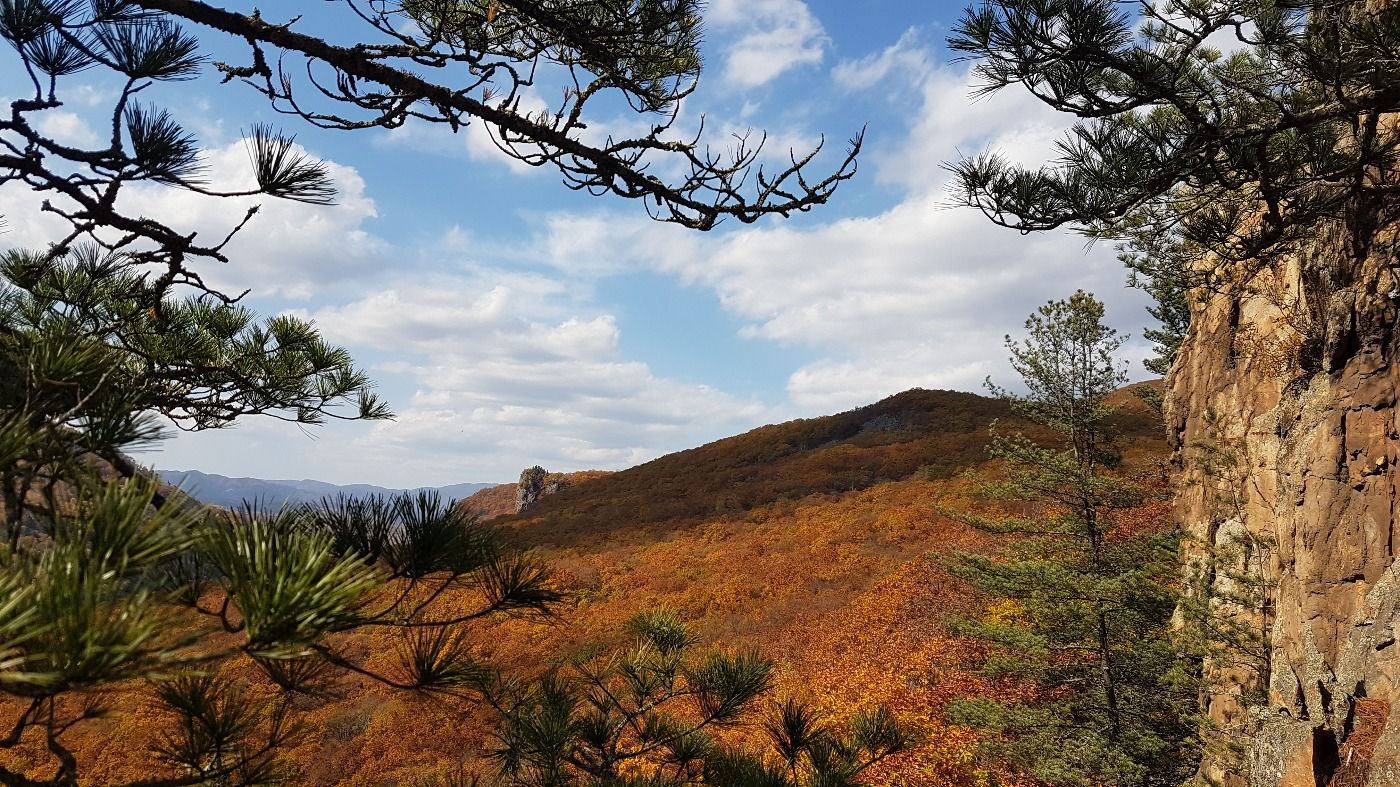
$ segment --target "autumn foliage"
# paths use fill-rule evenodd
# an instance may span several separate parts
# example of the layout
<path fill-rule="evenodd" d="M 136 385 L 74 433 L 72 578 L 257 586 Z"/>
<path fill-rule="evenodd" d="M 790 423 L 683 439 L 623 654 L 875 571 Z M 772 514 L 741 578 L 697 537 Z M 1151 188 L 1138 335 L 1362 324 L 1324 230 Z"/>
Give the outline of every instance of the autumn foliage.
<path fill-rule="evenodd" d="M 982 646 L 949 633 L 948 620 L 987 615 L 986 603 L 941 569 L 944 553 L 990 549 L 989 536 L 942 513 L 970 509 L 977 480 L 1001 472 L 985 453 L 991 421 L 1010 417 L 1003 403 L 970 394 L 915 390 L 845 414 L 770 426 L 622 471 L 579 480 L 523 513 L 493 519 L 511 540 L 528 546 L 553 569 L 566 600 L 547 621 L 501 616 L 472 626 L 473 655 L 508 674 L 536 677 L 564 658 L 584 657 L 625 644 L 628 621 L 642 611 L 671 609 L 705 643 L 740 649 L 754 646 L 773 662 L 773 689 L 758 704 L 765 714 L 784 698 L 795 696 L 831 719 L 846 719 L 883 704 L 914 734 L 915 744 L 869 769 L 866 783 L 891 787 L 938 787 L 979 783 L 972 732 L 946 724 L 941 709 L 952 698 L 1018 690 L 978 676 Z M 453 774 L 490 768 L 480 757 L 495 744 L 496 723 L 481 703 L 433 692 L 404 693 L 352 676 L 293 702 L 303 728 L 288 752 L 302 785 L 430 784 Z M 111 698 L 109 713 L 76 731 L 70 742 L 77 756 L 93 764 L 93 784 L 140 776 L 160 720 L 158 708 L 134 695 Z M 337 645 L 370 669 L 390 671 L 401 658 L 401 638 L 385 630 L 346 633 Z M 1147 466 L 1165 453 L 1158 420 L 1143 408 L 1122 415 L 1129 463 Z M 244 666 L 230 674 L 254 696 L 273 696 L 278 690 L 256 669 Z M 23 748 L 2 754 L 6 767 L 25 768 Z M 442 615 L 475 599 L 443 599 Z M 504 501 L 512 486 L 485 491 Z"/>

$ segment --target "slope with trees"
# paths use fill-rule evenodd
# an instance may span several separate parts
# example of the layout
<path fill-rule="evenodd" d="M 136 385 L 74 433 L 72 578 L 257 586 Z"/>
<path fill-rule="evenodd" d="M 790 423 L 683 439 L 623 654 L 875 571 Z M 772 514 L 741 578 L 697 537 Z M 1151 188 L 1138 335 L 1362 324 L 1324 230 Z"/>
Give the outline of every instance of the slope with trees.
<path fill-rule="evenodd" d="M 578 600 L 560 631 L 532 631 L 520 623 L 503 624 L 491 641 L 497 660 L 510 663 L 551 648 L 587 654 L 597 639 L 621 628 L 631 615 L 657 604 L 675 610 L 705 639 L 759 647 L 774 658 L 779 690 L 808 698 L 813 708 L 838 719 L 880 702 L 920 733 L 917 746 L 871 769 L 869 783 L 926 787 L 962 785 L 1005 767 L 1001 760 L 974 761 L 975 734 L 944 719 L 944 708 L 954 698 L 1019 696 L 1025 689 L 1017 679 L 980 674 L 987 646 L 949 628 L 955 618 L 979 620 L 989 614 L 985 598 L 947 570 L 947 558 L 955 551 L 989 555 L 996 540 L 964 520 L 979 509 L 978 487 L 1003 477 L 1004 463 L 986 455 L 992 421 L 1049 438 L 1049 432 L 1011 415 L 1003 401 L 959 393 L 912 391 L 848 413 L 766 427 L 567 488 L 520 515 L 494 520 L 547 555 Z M 1157 414 L 1130 396 L 1114 394 L 1122 409 L 1113 416 L 1125 465 L 1160 482 L 1163 445 Z M 1118 513 L 1128 530 L 1161 528 L 1166 504 L 1150 499 Z M 713 493 L 749 476 L 747 505 L 716 509 Z M 903 467 L 899 472 L 847 488 L 851 468 Z M 649 506 L 642 492 L 654 483 L 680 497 Z M 860 424 L 909 423 L 905 430 L 861 432 Z M 823 434 L 806 449 L 793 449 L 793 434 Z M 828 451 L 843 457 L 839 462 L 821 462 Z"/>
<path fill-rule="evenodd" d="M 500 543 L 495 533 L 433 496 L 328 504 L 309 512 L 273 513 L 252 509 L 220 519 L 164 495 L 129 460 L 124 451 L 159 439 L 166 425 L 205 430 L 259 415 L 311 426 L 332 418 L 381 419 L 392 415 L 344 349 L 326 343 L 308 322 L 287 316 L 262 319 L 206 279 L 214 266 L 230 264 L 229 241 L 257 221 L 257 206 L 232 217 L 220 237 L 206 237 L 133 207 L 132 192 L 163 188 L 195 196 L 287 199 L 323 206 L 336 199 L 328 168 L 278 129 L 255 123 L 245 137 L 253 178 L 248 188 L 210 182 L 198 139 L 159 103 L 161 83 L 218 76 L 263 94 L 272 109 L 308 126 L 346 130 L 398 127 L 407 121 L 488 125 L 502 149 L 530 165 L 555 167 L 569 189 L 635 200 L 656 218 L 703 231 L 728 218 L 749 222 L 820 206 L 854 172 L 859 136 L 827 176 L 811 175 L 814 149 L 767 171 L 758 139 L 718 152 L 672 126 L 700 71 L 698 4 L 688 1 L 335 3 L 316 29 L 300 15 L 279 19 L 191 0 L 5 0 L 0 3 L 0 35 L 11 50 L 6 60 L 25 86 L 0 122 L 0 187 L 33 191 L 35 209 L 64 227 L 44 249 L 10 249 L 0 260 L 0 487 L 5 503 L 0 561 L 0 685 L 8 712 L 0 783 L 256 784 L 283 778 L 283 751 L 293 746 L 297 696 L 314 695 L 328 676 L 349 673 L 399 691 L 458 690 L 478 672 L 460 628 L 494 614 L 543 610 L 555 599 L 538 564 Z M 102 125 L 111 135 L 87 146 L 65 144 L 44 133 L 45 119 L 62 110 L 77 73 L 100 68 L 120 84 Z M 124 773 L 71 744 L 134 691 L 156 710 L 131 716 L 149 733 Z M 601 104 L 647 117 L 646 131 L 626 139 L 589 140 L 584 133 Z M 556 113 L 532 114 L 520 107 L 523 90 L 548 80 L 567 87 Z M 344 651 L 341 635 L 366 628 L 385 633 L 399 659 L 387 664 L 372 650 Z M 243 65 L 209 64 L 201 50 L 211 35 L 250 47 Z M 339 45 L 325 32 L 357 25 L 359 41 Z M 676 162 L 673 183 L 651 174 L 664 161 Z"/>
<path fill-rule="evenodd" d="M 972 59 L 987 91 L 1019 86 L 1078 121 L 1052 163 L 1025 168 L 992 153 L 954 164 L 957 198 L 1006 226 L 1030 232 L 1068 226 L 1095 238 L 1118 240 L 1136 276 L 1159 300 L 1166 330 L 1158 337 L 1171 365 L 1165 411 L 1184 475 L 1176 503 L 1193 545 L 1189 562 L 1202 566 L 1233 550 L 1240 560 L 1212 578 L 1223 598 L 1232 594 L 1227 577 L 1253 574 L 1252 584 L 1278 588 L 1266 604 L 1227 612 L 1266 634 L 1268 670 L 1220 670 L 1223 681 L 1208 697 L 1209 718 L 1227 734 L 1201 775 L 1234 783 L 1326 782 L 1344 758 L 1362 700 L 1392 707 L 1400 698 L 1389 631 L 1396 620 L 1394 523 L 1400 494 L 1394 481 L 1400 436 L 1395 427 L 1400 279 L 1396 279 L 1395 118 L 1400 96 L 1392 65 L 1400 51 L 1400 9 L 1389 3 L 1164 2 L 1123 4 L 1106 0 L 991 0 L 969 8 L 949 44 Z M 1210 475 L 1209 445 L 1239 446 L 1237 484 L 1228 488 Z M 1400 759 L 1400 724 L 1372 747 L 1387 769 Z M 1264 553 L 1235 550 L 1244 543 L 1270 544 Z"/>
<path fill-rule="evenodd" d="M 601 479 L 583 479 L 558 494 L 546 496 L 521 517 L 520 537 L 532 544 L 537 537 L 559 545 L 576 536 L 586 539 L 663 524 L 670 527 L 729 513 L 737 514 L 780 501 L 801 499 L 810 494 L 862 489 L 919 473 L 931 478 L 948 478 L 985 458 L 986 424 L 999 418 L 1015 419 L 1005 402 L 964 392 L 914 389 L 840 414 L 761 427 L 747 433 L 668 455 Z M 1118 425 L 1140 441 L 1159 438 L 1160 427 L 1135 412 L 1124 417 Z M 528 524 L 537 517 L 550 521 L 550 528 L 540 530 Z"/>
<path fill-rule="evenodd" d="M 1014 696 L 1017 686 L 979 675 L 983 646 L 947 628 L 951 617 L 978 618 L 986 613 L 984 600 L 947 572 L 942 557 L 955 550 L 982 553 L 994 546 L 990 536 L 941 511 L 973 512 L 976 486 L 1002 472 L 985 454 L 992 419 L 1013 422 L 1000 402 L 961 393 L 950 399 L 917 390 L 870 409 L 772 427 L 657 460 L 647 480 L 661 479 L 660 468 L 676 472 L 676 487 L 694 489 L 695 501 L 732 480 L 731 466 L 770 474 L 745 506 L 674 513 L 668 505 L 641 509 L 625 523 L 598 516 L 607 527 L 586 527 L 571 513 L 635 494 L 638 482 L 617 472 L 571 485 L 526 514 L 493 520 L 507 542 L 527 541 L 556 577 L 550 588 L 565 595 L 547 623 L 527 617 L 483 618 L 462 633 L 474 664 L 500 667 L 504 675 L 529 682 L 561 660 L 627 651 L 628 620 L 656 607 L 673 610 L 706 650 L 721 642 L 734 653 L 753 647 L 773 663 L 769 690 L 755 700 L 737 732 L 737 745 L 771 753 L 763 728 L 777 701 L 795 697 L 839 731 L 846 720 L 884 705 L 912 737 L 912 746 L 863 771 L 864 783 L 892 787 L 957 787 L 978 778 L 973 732 L 943 721 L 943 707 L 957 696 Z M 292 698 L 293 716 L 305 729 L 284 748 L 283 764 L 296 767 L 300 784 L 372 784 L 384 779 L 429 784 L 465 768 L 493 774 L 496 763 L 475 759 L 498 744 L 491 735 L 500 720 L 473 692 L 403 691 L 356 673 L 333 669 L 315 693 Z M 107 715 L 76 726 L 64 740 L 101 783 L 146 776 L 147 750 L 165 723 L 136 691 L 111 696 Z M 397 677 L 405 656 L 404 638 L 390 626 L 371 626 L 331 636 L 337 651 L 376 673 Z M 1153 472 L 1165 452 L 1154 414 L 1129 399 L 1122 414 L 1124 462 Z M 869 440 L 870 468 L 903 468 L 852 487 L 845 463 L 815 459 L 853 447 L 826 438 L 843 434 L 851 441 Z M 254 661 L 236 660 L 220 671 L 246 687 L 250 698 L 272 702 L 281 691 Z M 759 458 L 799 433 L 827 435 L 774 468 Z M 898 411 L 910 425 L 908 430 L 860 433 L 859 425 Z M 470 597 L 458 592 L 439 611 L 471 613 Z M 966 444 L 956 464 L 928 464 L 927 459 Z M 1133 513 L 1148 521 L 1160 518 L 1162 507 L 1154 502 Z M 0 754 L 0 764 L 14 768 L 21 749 Z"/>
<path fill-rule="evenodd" d="M 1103 324 L 1103 305 L 1081 290 L 1066 300 L 1050 301 L 1027 320 L 1025 340 L 1006 339 L 1013 365 L 1029 393 L 1018 397 L 1001 390 L 1016 412 L 1048 429 L 1052 439 L 1033 439 L 1003 427 L 996 428 L 989 452 L 1007 465 L 1006 479 L 985 485 L 982 497 L 1003 504 L 1002 511 L 968 517 L 969 523 L 1008 542 L 996 555 L 958 554 L 949 568 L 995 599 L 993 616 L 964 623 L 961 629 L 990 647 L 984 670 L 989 677 L 1018 680 L 1031 691 L 1011 700 L 983 697 L 955 700 L 949 716 L 986 731 L 983 748 L 991 757 L 1047 785 L 1180 785 L 1197 765 L 1195 669 L 1172 625 L 1180 585 L 1176 531 L 1164 522 L 1145 528 L 1135 513 L 1153 496 L 1150 485 L 1122 467 L 1109 397 L 1127 378 L 1115 354 L 1125 340 Z"/>

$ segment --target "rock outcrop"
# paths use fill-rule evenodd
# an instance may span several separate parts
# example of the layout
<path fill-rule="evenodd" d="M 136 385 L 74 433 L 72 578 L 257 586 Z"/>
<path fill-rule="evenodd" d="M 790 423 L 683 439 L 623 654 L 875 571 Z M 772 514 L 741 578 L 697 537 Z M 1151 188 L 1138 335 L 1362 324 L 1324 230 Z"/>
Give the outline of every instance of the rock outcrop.
<path fill-rule="evenodd" d="M 1394 237 L 1361 248 L 1344 229 L 1323 232 L 1311 247 L 1252 272 L 1197 307 L 1190 333 L 1175 363 L 1166 396 L 1167 420 L 1183 477 L 1175 508 L 1201 550 L 1246 541 L 1254 546 L 1236 569 L 1256 572 L 1269 597 L 1252 614 L 1266 644 L 1256 669 L 1217 668 L 1222 682 L 1208 699 L 1208 715 L 1236 752 L 1212 751 L 1201 774 L 1218 783 L 1243 787 L 1400 786 L 1400 719 L 1390 713 L 1400 701 L 1400 570 L 1396 564 L 1397 535 L 1400 363 L 1396 343 L 1400 274 Z M 1207 461 L 1223 452 L 1233 457 L 1229 463 Z"/>
<path fill-rule="evenodd" d="M 544 496 L 556 493 L 567 486 L 567 481 L 563 475 L 558 473 L 552 474 L 537 465 L 522 471 L 517 489 L 515 513 L 520 513 L 534 506 Z"/>

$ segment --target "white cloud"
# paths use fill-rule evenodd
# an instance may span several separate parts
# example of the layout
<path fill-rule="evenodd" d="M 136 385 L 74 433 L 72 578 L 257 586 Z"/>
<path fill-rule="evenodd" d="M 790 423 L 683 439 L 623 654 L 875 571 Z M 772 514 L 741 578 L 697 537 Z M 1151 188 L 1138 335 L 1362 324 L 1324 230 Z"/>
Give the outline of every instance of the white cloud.
<path fill-rule="evenodd" d="M 303 299 L 326 289 L 329 283 L 348 283 L 377 273 L 390 253 L 389 245 L 366 228 L 366 223 L 378 215 L 376 205 L 365 193 L 365 182 L 354 168 L 327 161 L 338 195 L 334 206 L 316 206 L 267 197 L 216 198 L 153 184 L 127 186 L 119 200 L 119 207 L 130 215 L 152 215 L 183 234 L 196 233 L 200 242 L 216 245 L 254 204 L 262 206 L 256 216 L 227 246 L 228 265 L 199 260 L 193 265 L 210 285 L 232 294 L 251 288 L 257 296 Z M 12 183 L 0 188 L 0 214 L 8 218 L 11 231 L 2 238 L 5 246 L 42 248 L 62 236 L 68 226 L 52 215 L 39 212 L 37 195 L 22 184 Z M 242 140 L 203 152 L 211 187 L 232 190 L 250 188 L 254 182 L 248 154 Z"/>
<path fill-rule="evenodd" d="M 399 360 L 375 371 L 411 381 L 418 388 L 393 422 L 378 425 L 356 438 L 339 463 L 393 469 L 394 476 L 464 480 L 499 477 L 502 467 L 522 468 L 538 462 L 552 469 L 620 468 L 765 422 L 772 412 L 757 402 L 739 399 L 708 386 L 684 383 L 655 376 L 646 364 L 621 358 L 618 348 L 619 330 L 611 314 L 578 312 L 565 285 L 546 277 L 482 270 L 473 275 L 398 286 L 344 305 L 307 312 L 330 340 L 391 351 Z"/>
<path fill-rule="evenodd" d="M 907 79 L 912 91 L 890 90 L 888 100 L 908 102 L 903 128 L 870 138 L 864 160 L 899 203 L 863 210 L 838 197 L 825 214 L 700 234 L 647 221 L 635 205 L 615 205 L 616 212 L 525 214 L 537 224 L 534 238 L 503 237 L 451 229 L 434 246 L 407 250 L 410 259 L 432 257 L 435 274 L 390 265 L 405 255 L 369 230 L 379 211 L 354 168 L 333 165 L 342 203 L 330 210 L 271 200 L 229 252 L 235 262 L 215 280 L 291 300 L 324 290 L 296 313 L 314 319 L 332 341 L 344 343 L 393 391 L 398 420 L 374 425 L 332 425 L 299 442 L 285 425 L 253 420 L 229 432 L 176 440 L 162 466 L 195 465 L 216 472 L 368 481 L 404 485 L 507 479 L 530 463 L 557 469 L 621 467 L 794 414 L 814 415 L 859 405 L 912 386 L 976 389 L 987 374 L 1008 383 L 1002 342 L 1038 304 L 1083 286 L 1108 301 L 1110 320 L 1124 328 L 1142 324 L 1141 297 L 1122 288 L 1123 273 L 1105 246 L 1086 251 L 1079 237 L 1049 234 L 1021 236 L 968 211 L 947 210 L 943 161 L 992 147 L 1023 161 L 1045 160 L 1064 120 L 1018 90 L 970 103 L 972 81 L 966 69 L 938 66 L 913 29 L 887 48 L 833 67 L 832 82 L 850 93 Z M 813 360 L 789 376 L 785 401 L 758 402 L 710 386 L 661 377 L 644 362 L 624 356 L 617 319 L 591 301 L 595 281 L 636 269 L 659 271 L 710 291 L 751 340 L 803 348 Z M 826 36 L 804 3 L 793 0 L 715 0 L 709 7 L 711 26 L 727 44 L 725 68 L 739 87 L 760 85 L 791 68 L 821 62 Z M 241 215 L 243 203 L 152 190 L 131 204 L 202 237 L 216 237 Z M 387 134 L 379 143 L 443 150 L 475 161 L 511 163 L 491 146 L 479 132 L 450 138 L 416 127 Z M 7 243 L 52 238 L 32 212 L 16 214 L 14 194 L 0 187 L 0 212 L 12 218 Z M 246 177 L 248 161 L 239 143 L 208 152 L 216 176 Z M 800 128 L 772 142 L 774 152 L 811 143 Z M 489 264 L 524 264 L 506 271 Z"/>
<path fill-rule="evenodd" d="M 830 40 L 820 22 L 802 0 L 714 0 L 708 6 L 707 21 L 711 29 L 738 36 L 726 48 L 724 76 L 726 80 L 742 88 L 751 88 L 766 84 L 788 70 L 800 66 L 820 63 Z"/>
<path fill-rule="evenodd" d="M 524 350 L 562 344 L 567 355 L 578 349 L 574 343 L 586 337 L 576 329 L 579 321 L 569 319 L 568 303 L 558 300 L 567 293 L 562 282 L 541 276 L 487 270 L 472 277 L 439 277 L 420 283 L 401 282 L 341 306 L 325 307 L 314 312 L 298 311 L 299 315 L 312 317 L 326 332 L 340 341 L 360 346 L 438 356 L 468 352 L 481 359 L 490 353 L 515 355 Z M 560 331 L 551 337 L 538 319 L 561 320 Z M 612 331 L 607 331 L 604 345 L 592 340 L 596 352 L 611 349 Z"/>
<path fill-rule="evenodd" d="M 101 140 L 92 127 L 79 114 L 61 110 L 51 110 L 42 114 L 36 128 L 42 134 L 64 145 L 82 148 L 91 148 L 99 144 Z"/>
<path fill-rule="evenodd" d="M 832 76 L 838 88 L 846 92 L 871 90 L 892 79 L 898 79 L 901 84 L 908 83 L 917 84 L 934 70 L 933 52 L 922 43 L 920 28 L 910 28 L 893 44 L 883 50 L 858 59 L 841 61 L 832 69 Z M 897 91 L 881 90 L 888 96 L 898 95 Z"/>
<path fill-rule="evenodd" d="M 827 412 L 875 401 L 894 393 L 916 387 L 976 391 L 988 375 L 1000 370 L 1000 364 L 988 359 L 967 360 L 949 357 L 957 347 L 923 345 L 908 348 L 900 353 L 860 359 L 823 359 L 798 370 L 789 379 L 788 392 L 794 402 L 804 410 Z"/>
<path fill-rule="evenodd" d="M 522 468 L 539 463 L 553 470 L 596 468 L 619 469 L 746 429 L 769 420 L 767 409 L 755 402 L 736 399 L 714 389 L 655 377 L 639 362 L 576 361 L 501 367 L 487 365 L 450 374 L 455 368 L 420 367 L 413 370 L 422 380 L 434 375 L 434 387 L 419 392 L 395 422 L 380 425 L 355 442 L 356 452 L 415 476 L 464 479 L 500 477 L 503 467 Z M 530 393 L 528 397 L 502 395 L 506 390 Z"/>
<path fill-rule="evenodd" d="M 948 174 L 943 168 L 946 162 L 990 148 L 1018 163 L 1037 164 L 1055 157 L 1055 144 L 1069 127 L 1064 116 L 1015 86 L 975 100 L 971 97 L 979 85 L 970 68 L 935 67 L 926 72 L 922 80 L 919 109 L 904 138 L 897 145 L 872 151 L 880 181 L 901 185 L 913 194 L 945 191 Z"/>
<path fill-rule="evenodd" d="M 263 198 L 261 212 L 228 249 L 231 265 L 201 267 L 210 283 L 234 292 L 252 286 L 258 296 L 293 302 L 316 293 L 321 304 L 293 311 L 315 321 L 330 341 L 345 344 L 386 386 L 413 392 L 393 397 L 398 419 L 375 425 L 331 425 L 308 432 L 254 418 L 224 432 L 184 435 L 167 444 L 158 461 L 163 466 L 196 466 L 212 472 L 405 484 L 502 479 L 503 471 L 541 462 L 552 469 L 619 468 L 771 421 L 774 412 L 756 400 L 737 398 L 715 388 L 658 377 L 643 363 L 622 357 L 615 318 L 587 305 L 591 283 L 557 273 L 536 274 L 482 266 L 480 243 L 460 228 L 449 229 L 432 248 L 466 274 L 426 276 L 389 263 L 404 255 L 366 229 L 378 212 L 355 168 L 329 163 L 340 194 L 336 207 L 320 207 Z M 180 231 L 219 238 L 254 200 L 206 198 L 168 188 L 131 188 L 121 204 L 132 213 L 157 216 Z M 11 222 L 6 244 L 40 247 L 58 235 L 64 225 L 36 212 L 33 195 L 23 188 L 0 189 L 0 210 Z M 246 150 L 237 143 L 205 152 L 211 181 L 229 189 L 251 185 Z"/>
<path fill-rule="evenodd" d="M 1002 336 L 1016 332 L 1027 314 L 1047 299 L 1066 296 L 1079 287 L 1095 292 L 1108 303 L 1113 322 L 1131 327 L 1141 323 L 1141 297 L 1123 288 L 1123 272 L 1107 246 L 1086 249 L 1082 239 L 1064 233 L 1026 236 L 994 226 L 973 212 L 944 209 L 939 193 L 912 197 L 885 212 L 798 228 L 791 224 L 745 229 L 709 240 L 618 216 L 575 216 L 550 226 L 569 229 L 574 260 L 585 266 L 600 255 L 613 265 L 658 269 L 712 289 L 725 309 L 743 319 L 743 336 L 816 350 L 821 357 L 792 375 L 787 386 L 791 400 L 806 416 L 850 408 L 914 386 L 977 390 L 988 373 L 1007 383 Z M 560 236 L 545 243 L 565 246 L 566 239 Z"/>
<path fill-rule="evenodd" d="M 534 247 L 551 263 L 613 270 L 636 267 L 665 271 L 712 290 L 726 310 L 743 320 L 743 336 L 816 350 L 819 358 L 791 375 L 786 388 L 791 401 L 805 415 L 860 405 L 913 386 L 977 390 L 987 374 L 1011 383 L 1002 342 L 1005 334 L 1017 332 L 1026 315 L 1045 301 L 1085 288 L 1107 301 L 1111 322 L 1128 329 L 1142 324 L 1144 297 L 1123 287 L 1124 273 L 1107 244 L 1087 248 L 1082 238 L 1066 233 L 1021 234 L 995 226 L 974 211 L 948 209 L 946 160 L 991 147 L 1020 162 L 1045 161 L 1064 129 L 1062 118 L 1015 90 L 973 104 L 967 99 L 974 85 L 968 70 L 935 67 L 921 54 L 914 33 L 906 33 L 897 44 L 868 57 L 838 65 L 832 77 L 853 89 L 898 72 L 922 77 L 918 109 L 905 136 L 868 151 L 883 181 L 903 188 L 904 200 L 884 211 L 814 223 L 769 223 L 708 238 L 618 215 L 576 214 L 552 217 Z"/>
<path fill-rule="evenodd" d="M 108 108 L 118 96 L 118 92 L 109 86 L 104 87 L 90 84 L 78 84 L 70 87 L 66 90 L 65 101 L 70 104 L 75 103 L 88 107 L 99 107 Z"/>

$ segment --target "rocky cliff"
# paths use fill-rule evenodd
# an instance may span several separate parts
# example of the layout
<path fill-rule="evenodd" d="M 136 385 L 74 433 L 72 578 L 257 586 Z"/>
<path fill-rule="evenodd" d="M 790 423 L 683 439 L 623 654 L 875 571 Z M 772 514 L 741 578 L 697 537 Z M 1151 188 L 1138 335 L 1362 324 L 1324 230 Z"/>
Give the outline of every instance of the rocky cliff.
<path fill-rule="evenodd" d="M 551 474 L 543 468 L 537 465 L 522 471 L 517 489 L 515 513 L 519 513 L 536 505 L 541 497 L 559 492 L 567 485 L 567 481 L 559 474 Z"/>
<path fill-rule="evenodd" d="M 1258 266 L 1195 307 L 1192 328 L 1169 379 L 1166 408 L 1176 459 L 1183 475 L 1175 508 L 1194 537 L 1193 559 L 1213 550 L 1235 564 L 1212 575 L 1217 590 L 1252 574 L 1262 595 L 1254 608 L 1233 610 L 1258 628 L 1262 647 L 1250 657 L 1212 665 L 1217 684 L 1207 699 L 1208 714 L 1220 733 L 1201 773 L 1211 781 L 1233 786 L 1400 785 L 1400 723 L 1390 712 L 1400 701 L 1400 568 L 1396 567 L 1397 459 L 1400 455 L 1396 402 L 1400 379 L 1395 333 L 1400 287 L 1394 238 L 1361 245 L 1342 227 L 1319 233 L 1311 246 L 1269 265 Z"/>

